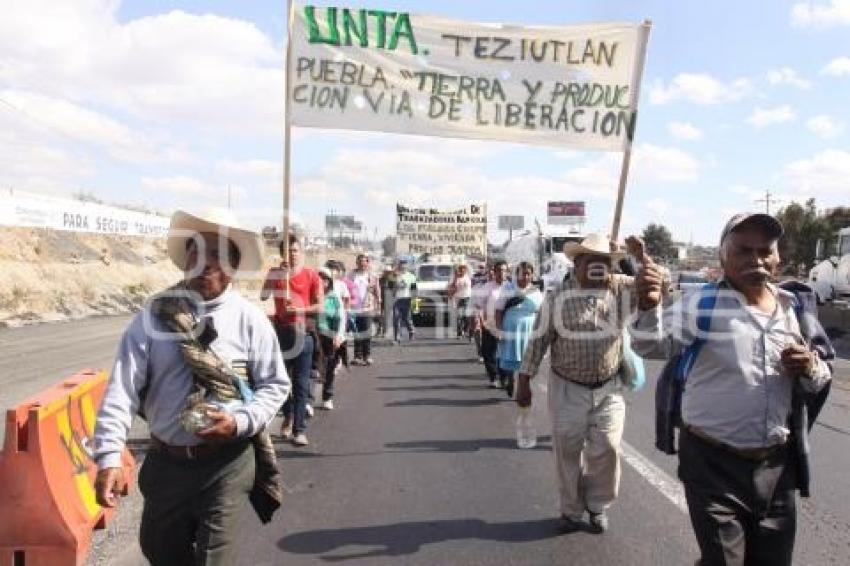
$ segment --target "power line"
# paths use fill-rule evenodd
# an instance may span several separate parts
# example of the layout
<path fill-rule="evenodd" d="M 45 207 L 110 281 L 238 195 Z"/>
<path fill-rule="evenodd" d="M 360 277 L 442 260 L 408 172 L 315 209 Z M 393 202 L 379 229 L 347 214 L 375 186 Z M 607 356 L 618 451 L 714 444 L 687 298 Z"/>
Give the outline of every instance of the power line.
<path fill-rule="evenodd" d="M 761 199 L 757 199 L 753 202 L 760 203 L 765 203 L 766 212 L 769 216 L 770 210 L 771 203 L 776 204 L 783 202 L 774 196 L 768 189 L 765 193 L 765 198 Z"/>

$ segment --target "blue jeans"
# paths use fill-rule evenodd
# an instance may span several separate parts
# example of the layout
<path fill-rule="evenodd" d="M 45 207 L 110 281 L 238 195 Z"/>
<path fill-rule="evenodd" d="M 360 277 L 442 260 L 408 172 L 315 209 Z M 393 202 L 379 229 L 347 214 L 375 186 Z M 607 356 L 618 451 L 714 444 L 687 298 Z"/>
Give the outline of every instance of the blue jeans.
<path fill-rule="evenodd" d="M 371 355 L 372 319 L 372 315 L 364 314 L 355 314 L 354 319 L 355 330 L 356 334 L 354 340 L 354 355 L 355 359 L 367 360 Z"/>
<path fill-rule="evenodd" d="M 393 307 L 393 321 L 394 339 L 399 341 L 402 324 L 407 328 L 409 337 L 414 331 L 414 327 L 411 318 L 411 300 L 410 296 L 405 298 L 396 298 Z"/>
<path fill-rule="evenodd" d="M 284 361 L 292 384 L 292 392 L 283 405 L 283 414 L 286 419 L 294 413 L 293 422 L 293 434 L 306 431 L 306 406 L 308 397 L 310 393 L 310 381 L 313 355 L 315 346 L 313 336 L 309 334 L 301 334 L 295 339 L 286 335 L 292 332 L 285 327 L 278 327 L 278 336 L 283 352 L 292 349 L 292 344 L 303 339 L 303 344 L 300 350 Z"/>

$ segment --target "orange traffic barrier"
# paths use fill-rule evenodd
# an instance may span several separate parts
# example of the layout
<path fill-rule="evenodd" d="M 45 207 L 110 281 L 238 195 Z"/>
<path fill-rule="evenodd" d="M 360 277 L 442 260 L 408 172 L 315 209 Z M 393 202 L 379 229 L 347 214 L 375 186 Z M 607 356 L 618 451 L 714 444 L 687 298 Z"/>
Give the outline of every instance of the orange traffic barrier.
<path fill-rule="evenodd" d="M 7 410 L 5 442 L 0 458 L 0 564 L 19 566 L 58 566 L 83 564 L 90 545 L 93 529 L 104 527 L 111 512 L 97 505 L 93 486 L 96 473 L 96 465 L 92 458 L 94 429 L 96 413 L 104 395 L 107 378 L 105 372 L 83 371 Z M 125 450 L 122 463 L 128 483 L 132 481 L 135 465 L 133 457 Z"/>

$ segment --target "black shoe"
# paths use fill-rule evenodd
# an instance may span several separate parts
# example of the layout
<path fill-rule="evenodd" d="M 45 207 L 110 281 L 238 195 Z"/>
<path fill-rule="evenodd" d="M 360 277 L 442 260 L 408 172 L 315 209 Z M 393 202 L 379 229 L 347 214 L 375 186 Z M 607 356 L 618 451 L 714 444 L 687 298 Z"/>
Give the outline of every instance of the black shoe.
<path fill-rule="evenodd" d="M 591 526 L 597 534 L 601 534 L 607 532 L 609 528 L 609 521 L 607 516 L 604 512 L 598 513 L 593 513 L 591 512 L 589 516 Z"/>
<path fill-rule="evenodd" d="M 559 532 L 563 534 L 567 534 L 585 530 L 585 524 L 583 520 L 569 517 L 565 515 L 561 515 L 558 528 Z"/>
<path fill-rule="evenodd" d="M 514 384 L 513 380 L 508 380 L 505 386 L 505 390 L 509 398 L 513 398 L 514 390 Z"/>

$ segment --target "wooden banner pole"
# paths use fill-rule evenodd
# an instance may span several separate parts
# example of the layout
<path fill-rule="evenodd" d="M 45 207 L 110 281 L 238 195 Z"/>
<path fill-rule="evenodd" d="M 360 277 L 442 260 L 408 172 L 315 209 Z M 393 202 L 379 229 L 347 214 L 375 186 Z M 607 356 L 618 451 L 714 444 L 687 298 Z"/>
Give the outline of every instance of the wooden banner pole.
<path fill-rule="evenodd" d="M 631 96 L 630 109 L 632 116 L 632 122 L 628 132 L 625 144 L 619 182 L 618 192 L 610 239 L 616 243 L 619 235 L 624 199 L 631 159 L 633 139 L 637 123 L 637 111 L 639 94 L 645 62 L 647 46 L 651 27 L 651 21 L 645 20 L 639 29 L 638 51 L 635 60 L 635 66 L 630 87 Z"/>

